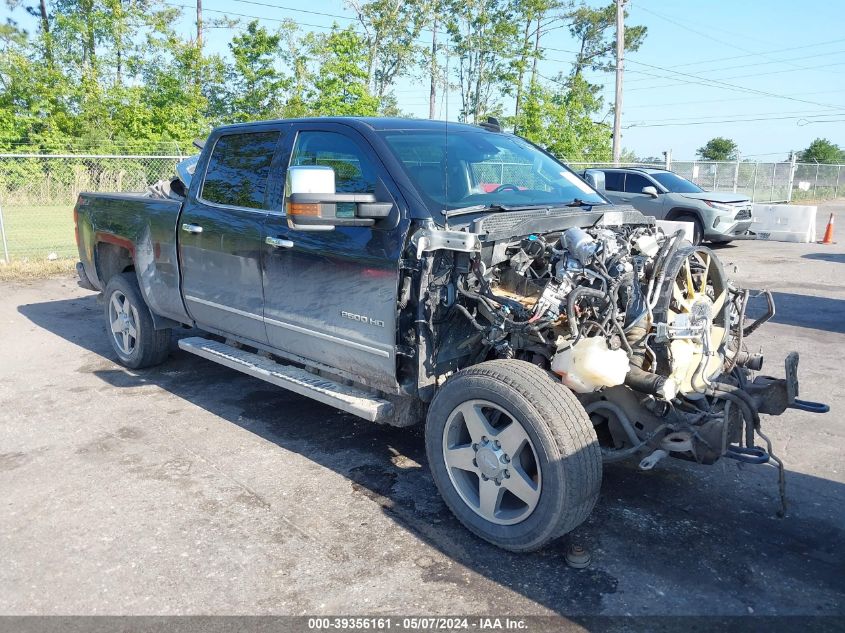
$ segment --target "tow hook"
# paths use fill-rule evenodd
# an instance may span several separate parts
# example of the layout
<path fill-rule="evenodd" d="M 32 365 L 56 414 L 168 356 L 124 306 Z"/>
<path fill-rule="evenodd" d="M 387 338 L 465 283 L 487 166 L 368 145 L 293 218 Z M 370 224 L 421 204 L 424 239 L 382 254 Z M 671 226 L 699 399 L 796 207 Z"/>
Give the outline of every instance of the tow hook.
<path fill-rule="evenodd" d="M 769 462 L 770 456 L 765 450 L 760 447 L 745 447 L 729 445 L 726 451 L 725 456 L 738 461 L 753 464 L 763 464 Z"/>
<path fill-rule="evenodd" d="M 661 449 L 657 449 L 649 455 L 641 460 L 638 467 L 642 470 L 650 470 L 654 468 L 656 464 L 668 455 L 668 451 Z"/>
<path fill-rule="evenodd" d="M 796 398 L 790 406 L 792 408 L 813 413 L 827 413 L 831 410 L 828 404 L 802 400 Z"/>

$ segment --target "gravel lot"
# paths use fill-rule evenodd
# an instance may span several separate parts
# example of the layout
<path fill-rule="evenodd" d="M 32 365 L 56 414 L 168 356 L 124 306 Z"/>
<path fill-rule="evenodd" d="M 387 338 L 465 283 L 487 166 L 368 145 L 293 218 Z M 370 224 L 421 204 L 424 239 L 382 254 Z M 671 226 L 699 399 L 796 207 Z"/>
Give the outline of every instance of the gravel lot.
<path fill-rule="evenodd" d="M 769 374 L 782 375 L 781 359 L 790 349 L 801 351 L 802 398 L 827 401 L 833 409 L 825 417 L 796 411 L 763 421 L 788 469 L 789 515 L 779 520 L 775 469 L 725 460 L 706 468 L 667 459 L 649 473 L 622 464 L 606 468 L 601 499 L 590 520 L 558 544 L 532 555 L 510 555 L 475 539 L 454 520 L 441 502 L 428 473 L 420 432 L 377 427 L 177 350 L 164 366 L 135 373 L 114 363 L 97 298 L 68 279 L 0 285 L 0 547 L 0 614 L 15 614 L 551 614 L 845 614 L 845 391 L 842 386 L 845 328 L 845 228 L 837 246 L 756 242 L 721 247 L 719 256 L 739 267 L 735 277 L 748 286 L 775 289 L 779 314 L 750 340 L 767 352 Z M 563 553 L 573 540 L 592 552 L 593 564 L 580 572 L 566 567 Z M 831 209 L 845 221 L 845 203 L 823 205 L 819 212 L 820 237 Z"/>

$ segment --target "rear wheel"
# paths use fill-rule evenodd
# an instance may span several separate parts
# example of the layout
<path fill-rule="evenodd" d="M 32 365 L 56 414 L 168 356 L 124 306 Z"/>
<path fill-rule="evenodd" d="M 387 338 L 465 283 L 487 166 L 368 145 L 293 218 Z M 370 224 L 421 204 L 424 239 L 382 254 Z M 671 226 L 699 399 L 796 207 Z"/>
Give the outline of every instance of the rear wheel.
<path fill-rule="evenodd" d="M 141 295 L 137 280 L 132 272 L 115 275 L 108 282 L 105 292 L 105 316 L 109 340 L 121 364 L 132 369 L 138 369 L 159 364 L 165 360 L 168 355 L 171 329 L 155 330 L 149 311 Z"/>
<path fill-rule="evenodd" d="M 448 507 L 468 529 L 491 543 L 512 551 L 531 551 L 572 530 L 587 518 L 598 498 L 601 479 L 601 454 L 592 424 L 585 411 L 572 393 L 539 367 L 518 360 L 497 360 L 480 364 L 457 373 L 439 390 L 429 410 L 426 425 L 426 447 L 433 478 Z"/>
<path fill-rule="evenodd" d="M 689 214 L 684 214 L 675 218 L 675 221 L 684 222 L 689 222 L 693 224 L 693 239 L 692 241 L 693 245 L 700 245 L 703 241 L 703 235 L 704 233 L 703 226 L 700 219 L 693 215 Z"/>

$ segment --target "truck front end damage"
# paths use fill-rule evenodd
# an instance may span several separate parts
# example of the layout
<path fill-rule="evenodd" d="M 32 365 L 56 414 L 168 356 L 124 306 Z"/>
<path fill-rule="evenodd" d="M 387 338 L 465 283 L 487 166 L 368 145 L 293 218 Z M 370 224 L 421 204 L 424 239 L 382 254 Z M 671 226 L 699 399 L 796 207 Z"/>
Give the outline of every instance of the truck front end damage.
<path fill-rule="evenodd" d="M 430 226 L 420 228 L 412 239 L 413 255 L 419 261 L 418 340 L 424 342 L 419 363 L 420 385 L 438 383 L 456 371 L 493 358 L 515 358 L 537 365 L 575 392 L 591 419 L 606 463 L 638 457 L 641 469 L 649 469 L 668 456 L 710 465 L 722 457 L 753 463 L 774 463 L 779 470 L 784 509 L 783 466 L 761 428 L 760 414 L 780 415 L 789 407 L 821 412 L 827 407 L 798 400 L 797 352 L 787 355 L 783 379 L 762 375 L 763 357 L 748 350 L 748 337 L 775 313 L 771 294 L 738 288 L 727 276 L 717 256 L 710 249 L 685 242 L 682 231 L 666 236 L 651 219 L 632 211 L 598 212 L 588 208 L 490 214 L 449 231 Z M 749 317 L 749 306 L 758 302 L 766 305 L 756 318 Z"/>

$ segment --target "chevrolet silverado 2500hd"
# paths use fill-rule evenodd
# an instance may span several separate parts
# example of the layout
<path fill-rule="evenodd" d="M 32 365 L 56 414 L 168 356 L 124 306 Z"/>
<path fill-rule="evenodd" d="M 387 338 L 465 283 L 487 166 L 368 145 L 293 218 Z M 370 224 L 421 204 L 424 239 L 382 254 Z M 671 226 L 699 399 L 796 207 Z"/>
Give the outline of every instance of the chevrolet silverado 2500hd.
<path fill-rule="evenodd" d="M 81 285 L 103 292 L 107 335 L 120 362 L 133 369 L 165 361 L 173 327 L 195 326 L 209 335 L 179 339 L 179 348 L 370 420 L 404 427 L 425 419 L 426 447 L 432 476 L 447 505 L 467 528 L 490 542 L 514 551 L 533 550 L 583 523 L 598 499 L 603 463 L 636 458 L 646 470 L 668 455 L 708 465 L 723 457 L 761 463 L 776 459 L 761 428 L 761 415 L 814 406 L 797 399 L 797 354 L 788 355 L 784 379 L 757 375 L 763 359 L 746 348 L 747 337 L 773 312 L 770 293 L 757 297 L 769 306 L 754 320 L 745 311 L 756 295 L 733 285 L 712 251 L 656 229 L 654 220 L 629 207 L 615 207 L 562 163 L 524 139 L 500 131 L 494 120 L 481 126 L 397 119 L 321 118 L 234 125 L 214 129 L 195 163 L 179 169 L 180 177 L 145 194 L 82 194 L 75 209 Z"/>

